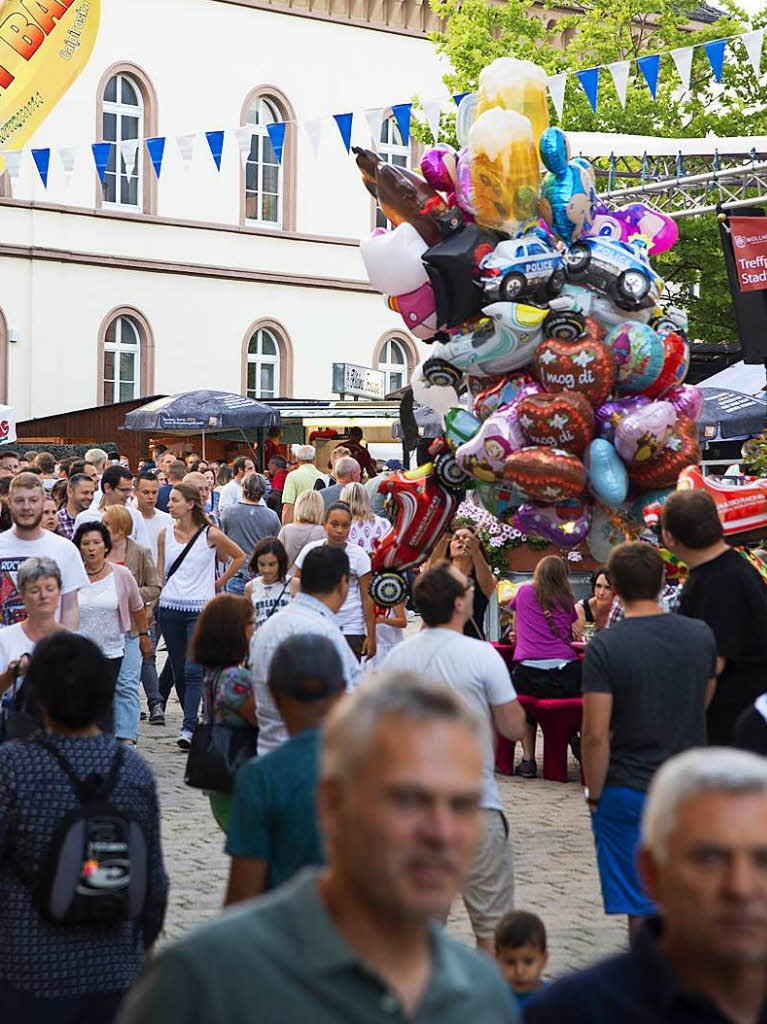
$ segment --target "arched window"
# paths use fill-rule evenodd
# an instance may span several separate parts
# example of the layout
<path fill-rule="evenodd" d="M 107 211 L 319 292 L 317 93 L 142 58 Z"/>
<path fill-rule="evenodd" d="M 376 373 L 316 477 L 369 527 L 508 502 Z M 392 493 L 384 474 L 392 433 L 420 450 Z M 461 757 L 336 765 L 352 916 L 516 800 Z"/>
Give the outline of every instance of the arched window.
<path fill-rule="evenodd" d="M 273 331 L 265 326 L 254 332 L 248 343 L 246 393 L 248 397 L 257 399 L 278 397 L 280 381 L 280 347 L 278 339 Z"/>
<path fill-rule="evenodd" d="M 102 190 L 102 200 L 104 205 L 141 209 L 143 205 L 143 140 L 146 136 L 145 129 L 145 106 L 142 92 L 136 80 L 126 73 L 116 73 L 109 79 L 103 92 L 102 129 L 103 141 L 116 143 L 111 148 Z"/>
<path fill-rule="evenodd" d="M 385 343 L 379 356 L 378 369 L 386 374 L 385 385 L 385 393 L 388 394 L 401 388 L 405 385 L 409 376 L 406 352 L 401 342 L 395 338 L 389 338 Z"/>
<path fill-rule="evenodd" d="M 404 144 L 399 128 L 394 117 L 390 116 L 382 121 L 378 150 L 381 160 L 395 166 L 408 167 L 410 154 L 408 146 Z M 377 205 L 375 226 L 385 228 L 391 226 L 381 209 Z"/>
<path fill-rule="evenodd" d="M 256 98 L 247 111 L 245 124 L 255 126 L 246 165 L 245 202 L 245 220 L 282 227 L 283 221 L 283 170 L 277 158 L 268 133 L 267 126 L 285 120 L 276 104 L 270 97 L 262 95 Z"/>
<path fill-rule="evenodd" d="M 104 339 L 103 366 L 103 403 L 108 404 L 125 401 L 140 397 L 141 391 L 141 330 L 139 325 L 131 316 L 124 315 L 114 318 L 108 325 Z"/>

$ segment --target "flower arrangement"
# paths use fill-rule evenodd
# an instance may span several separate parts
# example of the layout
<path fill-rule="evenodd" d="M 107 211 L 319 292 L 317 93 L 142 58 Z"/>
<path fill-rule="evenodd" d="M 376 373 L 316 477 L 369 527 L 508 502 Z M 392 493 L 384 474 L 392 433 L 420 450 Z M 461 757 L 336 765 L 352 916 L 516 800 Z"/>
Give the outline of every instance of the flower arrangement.
<path fill-rule="evenodd" d="M 508 572 L 508 552 L 526 543 L 532 548 L 543 550 L 549 546 L 549 542 L 542 538 L 531 535 L 526 535 L 515 527 L 500 521 L 475 501 L 467 499 L 459 506 L 454 521 L 455 526 L 470 526 L 474 528 L 482 545 L 489 564 L 494 574 L 499 576 Z"/>

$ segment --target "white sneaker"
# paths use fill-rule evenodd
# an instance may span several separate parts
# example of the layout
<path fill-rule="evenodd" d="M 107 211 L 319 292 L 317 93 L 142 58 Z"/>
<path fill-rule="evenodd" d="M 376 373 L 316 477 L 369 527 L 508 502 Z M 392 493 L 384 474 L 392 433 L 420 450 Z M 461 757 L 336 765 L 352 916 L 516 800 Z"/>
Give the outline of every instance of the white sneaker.
<path fill-rule="evenodd" d="M 191 748 L 192 735 L 191 731 L 182 729 L 177 740 L 177 744 L 181 749 L 188 750 Z"/>

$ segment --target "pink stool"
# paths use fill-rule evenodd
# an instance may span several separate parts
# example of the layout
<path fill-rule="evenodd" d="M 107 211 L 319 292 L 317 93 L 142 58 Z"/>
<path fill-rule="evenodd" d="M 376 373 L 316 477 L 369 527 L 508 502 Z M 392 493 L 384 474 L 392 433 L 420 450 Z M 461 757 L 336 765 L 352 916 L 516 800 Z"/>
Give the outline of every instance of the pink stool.
<path fill-rule="evenodd" d="M 571 738 L 581 730 L 583 701 L 581 697 L 572 698 L 538 699 L 530 709 L 530 713 L 538 722 L 542 730 L 544 742 L 543 778 L 551 781 L 568 782 L 568 744 Z"/>

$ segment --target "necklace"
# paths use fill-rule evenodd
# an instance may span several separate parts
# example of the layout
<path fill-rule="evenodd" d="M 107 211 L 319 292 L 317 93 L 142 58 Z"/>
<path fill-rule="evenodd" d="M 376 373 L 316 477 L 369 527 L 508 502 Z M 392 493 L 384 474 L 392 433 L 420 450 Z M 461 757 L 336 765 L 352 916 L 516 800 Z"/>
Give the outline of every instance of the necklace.
<path fill-rule="evenodd" d="M 106 563 L 104 561 L 100 568 L 94 572 L 91 572 L 86 569 L 86 573 L 89 577 L 93 577 L 99 575 L 104 569 Z"/>

